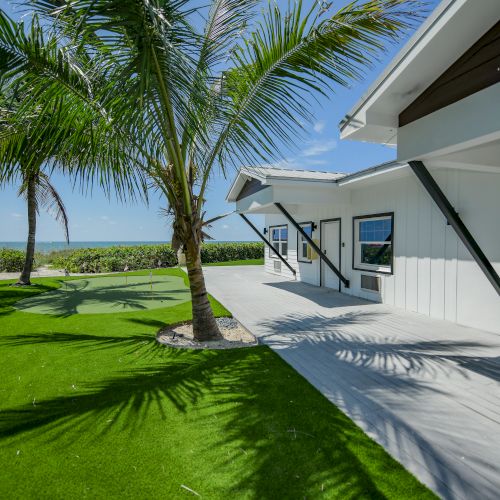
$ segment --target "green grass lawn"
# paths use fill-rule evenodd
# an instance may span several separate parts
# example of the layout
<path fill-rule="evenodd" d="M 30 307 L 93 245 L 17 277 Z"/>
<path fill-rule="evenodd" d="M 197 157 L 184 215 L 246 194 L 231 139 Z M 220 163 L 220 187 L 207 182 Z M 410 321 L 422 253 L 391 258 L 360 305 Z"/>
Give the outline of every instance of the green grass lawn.
<path fill-rule="evenodd" d="M 13 288 L 0 281 L 0 498 L 165 498 L 172 499 L 193 497 L 188 487 L 207 499 L 250 498 L 260 499 L 301 498 L 428 498 L 431 494 L 307 382 L 266 346 L 222 351 L 181 351 L 157 345 L 154 333 L 164 324 L 190 319 L 190 302 L 179 303 L 170 307 L 104 314 L 47 315 L 19 311 L 12 307 L 16 301 L 59 288 L 61 279 L 35 279 L 37 285 L 28 289 Z M 179 269 L 154 272 L 154 276 L 185 277 Z M 212 300 L 217 315 L 229 314 L 220 304 Z"/>
<path fill-rule="evenodd" d="M 264 265 L 264 259 L 262 258 L 260 259 L 255 259 L 237 260 L 221 262 L 209 263 L 203 264 L 203 266 L 228 266 L 251 265 Z"/>

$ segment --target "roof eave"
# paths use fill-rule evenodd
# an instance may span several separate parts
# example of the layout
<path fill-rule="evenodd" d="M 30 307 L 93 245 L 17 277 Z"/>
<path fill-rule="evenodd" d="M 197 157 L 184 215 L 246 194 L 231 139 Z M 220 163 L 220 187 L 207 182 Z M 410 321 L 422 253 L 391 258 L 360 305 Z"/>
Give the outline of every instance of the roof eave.
<path fill-rule="evenodd" d="M 436 24 L 445 16 L 452 6 L 461 0 L 443 0 L 433 11 L 386 68 L 354 106 L 344 117 L 339 125 L 341 139 L 347 139 L 371 142 L 383 142 L 378 136 L 382 136 L 386 142 L 392 136 L 391 144 L 397 144 L 393 126 L 378 126 L 376 130 L 371 129 L 366 117 L 367 108 L 378 98 L 382 91 L 384 85 L 388 85 L 390 80 L 394 78 L 404 70 L 404 64 L 408 58 L 422 50 L 422 43 Z"/>

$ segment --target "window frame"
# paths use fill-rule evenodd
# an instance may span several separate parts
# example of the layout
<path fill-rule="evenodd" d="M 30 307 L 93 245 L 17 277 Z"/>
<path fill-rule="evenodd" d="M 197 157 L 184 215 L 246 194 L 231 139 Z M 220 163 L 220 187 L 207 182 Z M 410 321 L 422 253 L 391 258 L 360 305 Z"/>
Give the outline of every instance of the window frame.
<path fill-rule="evenodd" d="M 353 217 L 352 236 L 352 269 L 355 270 L 390 275 L 394 274 L 394 212 L 384 212 L 386 213 L 366 214 Z M 363 219 L 390 219 L 392 228 L 391 243 L 392 250 L 390 264 L 387 266 L 379 266 L 371 264 L 364 264 L 360 262 L 360 251 L 359 230 L 359 221 Z"/>
<path fill-rule="evenodd" d="M 272 247 L 273 245 L 272 229 L 281 229 L 286 228 L 287 232 L 287 236 L 286 240 L 279 240 L 280 248 L 280 253 L 282 257 L 286 260 L 288 260 L 288 253 L 289 235 L 289 231 L 288 224 L 281 224 L 277 225 L 269 226 L 269 236 L 270 236 L 269 240 Z M 279 259 L 277 254 L 274 248 L 269 248 L 269 258 L 275 259 Z M 282 242 L 287 242 L 287 251 L 286 255 L 283 254 L 281 246 Z"/>
<path fill-rule="evenodd" d="M 310 264 L 312 263 L 312 259 L 308 259 L 301 256 L 301 250 L 299 253 L 299 246 L 304 242 L 302 241 L 303 237 L 302 235 L 297 229 L 297 262 Z M 301 222 L 297 224 L 303 229 L 305 228 L 302 226 L 307 226 L 307 225 L 311 226 L 311 238 L 312 240 L 313 226 L 314 225 L 313 221 L 308 221 L 304 222 Z M 310 246 L 310 245 L 306 240 L 305 242 L 306 244 Z"/>

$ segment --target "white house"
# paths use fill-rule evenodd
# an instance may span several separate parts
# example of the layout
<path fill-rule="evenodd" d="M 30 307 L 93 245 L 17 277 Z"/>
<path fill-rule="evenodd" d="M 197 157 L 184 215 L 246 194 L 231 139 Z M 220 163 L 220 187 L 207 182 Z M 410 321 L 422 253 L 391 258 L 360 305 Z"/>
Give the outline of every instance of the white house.
<path fill-rule="evenodd" d="M 241 168 L 226 199 L 235 203 L 239 214 L 256 213 L 265 214 L 265 237 L 271 243 L 265 254 L 266 270 L 313 284 L 469 326 L 500 333 L 500 0 L 444 0 L 414 35 L 363 97 L 346 116 L 340 126 L 341 138 L 397 146 L 397 161 L 350 174 L 260 168 Z"/>

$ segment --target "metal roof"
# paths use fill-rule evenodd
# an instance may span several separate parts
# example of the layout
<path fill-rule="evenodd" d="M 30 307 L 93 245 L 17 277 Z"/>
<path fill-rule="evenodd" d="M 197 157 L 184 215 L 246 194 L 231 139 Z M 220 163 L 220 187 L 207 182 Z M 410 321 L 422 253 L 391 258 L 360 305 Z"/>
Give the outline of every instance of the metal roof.
<path fill-rule="evenodd" d="M 233 182 L 226 198 L 227 201 L 236 201 L 236 197 L 242 188 L 246 180 L 251 178 L 256 179 L 265 184 L 272 184 L 275 180 L 279 181 L 283 180 L 297 182 L 316 182 L 322 184 L 333 184 L 342 186 L 353 183 L 382 174 L 385 174 L 408 167 L 406 163 L 391 161 L 367 168 L 350 174 L 318 171 L 283 169 L 263 166 L 253 167 L 242 167 Z"/>
<path fill-rule="evenodd" d="M 265 166 L 258 166 L 256 167 L 244 167 L 241 169 L 241 173 L 246 174 L 252 177 L 264 180 L 267 179 L 275 179 L 301 181 L 329 181 L 334 182 L 338 179 L 345 177 L 345 173 L 328 172 L 293 169 L 278 168 Z"/>

